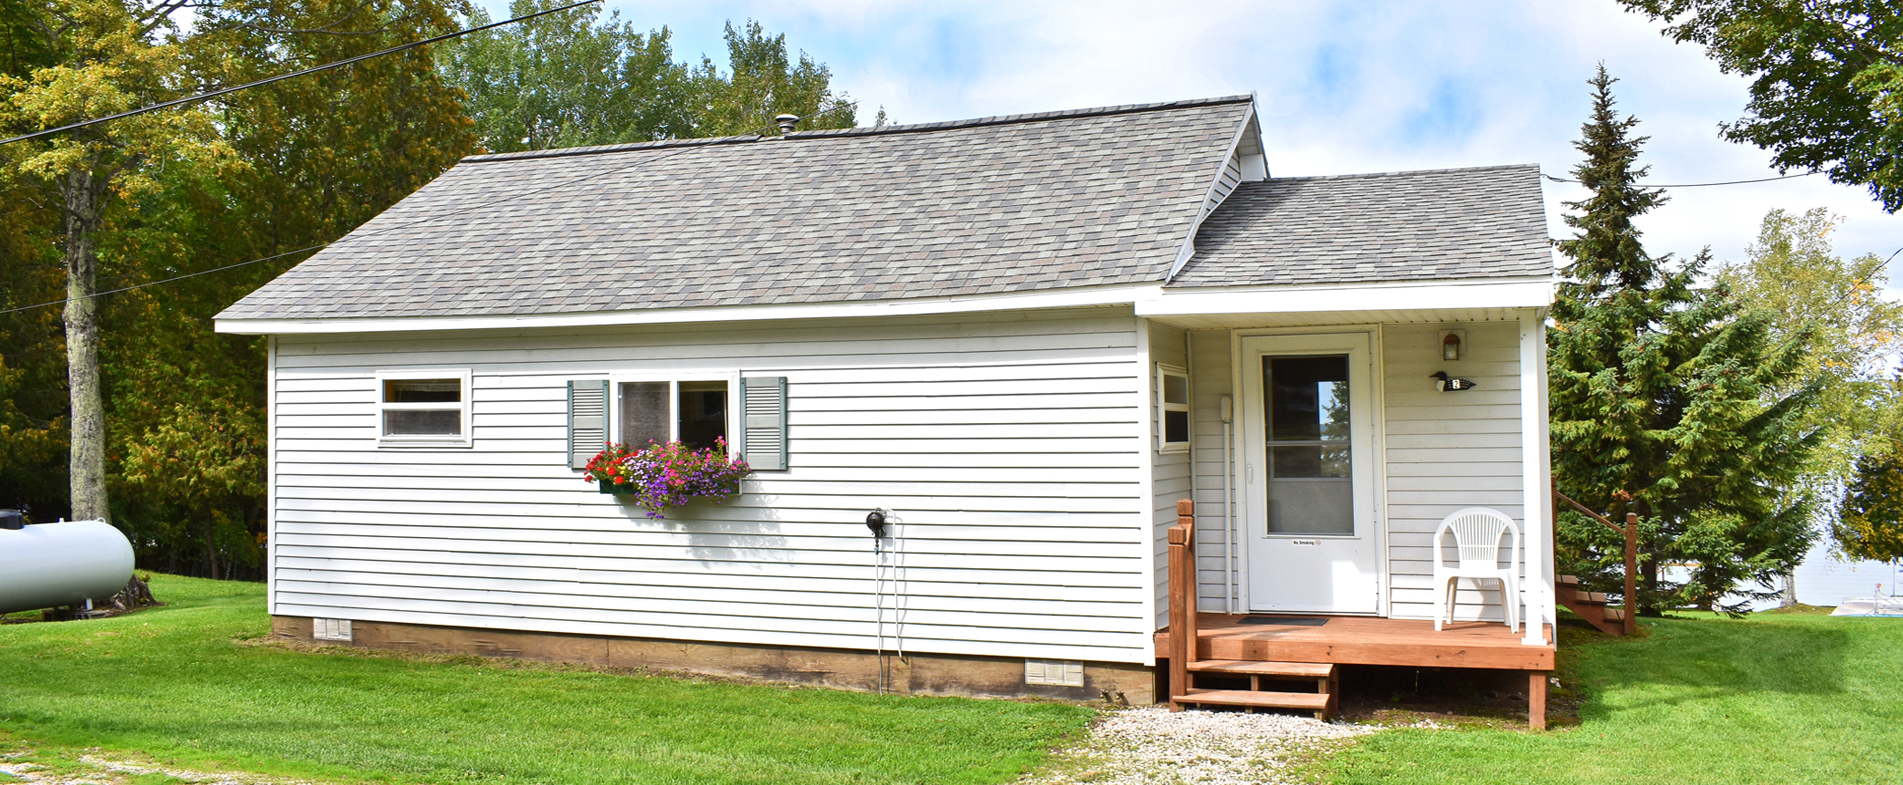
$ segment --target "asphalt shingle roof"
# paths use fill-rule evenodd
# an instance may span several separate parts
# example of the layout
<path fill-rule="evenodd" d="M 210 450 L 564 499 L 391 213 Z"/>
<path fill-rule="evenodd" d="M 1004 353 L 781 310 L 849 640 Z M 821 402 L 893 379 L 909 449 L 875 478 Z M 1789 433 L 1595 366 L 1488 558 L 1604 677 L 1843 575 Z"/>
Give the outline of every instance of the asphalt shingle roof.
<path fill-rule="evenodd" d="M 1328 177 L 1283 178 L 1241 183 L 1203 224 L 1195 241 L 1195 255 L 1170 284 L 1174 287 L 1263 285 L 1457 279 L 1551 275 L 1555 268 L 1548 240 L 1537 165 L 1524 165 Z"/>
<path fill-rule="evenodd" d="M 220 319 L 284 319 L 555 314 L 682 307 L 834 302 L 1018 292 L 1163 280 L 1251 106 L 1241 97 L 849 131 L 795 133 L 784 139 L 745 137 L 471 157 L 321 252 L 221 312 Z"/>

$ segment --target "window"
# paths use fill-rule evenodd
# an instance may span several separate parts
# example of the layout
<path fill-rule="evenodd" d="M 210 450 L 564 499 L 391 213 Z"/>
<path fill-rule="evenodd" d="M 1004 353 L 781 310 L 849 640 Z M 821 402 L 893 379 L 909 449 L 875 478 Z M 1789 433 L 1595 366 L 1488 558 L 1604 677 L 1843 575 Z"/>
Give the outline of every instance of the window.
<path fill-rule="evenodd" d="M 470 446 L 470 376 L 467 371 L 453 372 L 432 371 L 428 372 L 388 372 L 378 374 L 379 402 L 379 442 L 386 446 Z"/>
<path fill-rule="evenodd" d="M 713 380 L 699 379 L 622 381 L 612 385 L 600 380 L 569 381 L 569 462 L 572 468 L 581 468 L 600 451 L 604 439 L 638 448 L 653 443 L 679 441 L 696 449 L 710 448 L 723 439 L 728 444 L 728 452 L 743 455 L 755 470 L 782 470 L 786 468 L 786 386 L 784 377 L 753 377 Z M 615 428 L 606 429 L 601 413 L 612 409 Z"/>
<path fill-rule="evenodd" d="M 728 441 L 728 381 L 683 381 L 679 382 L 625 382 L 620 385 L 620 442 L 641 447 L 651 442 L 680 441 L 696 449 L 712 448 L 720 440 Z"/>
<path fill-rule="evenodd" d="M 1185 370 L 1171 366 L 1158 364 L 1156 368 L 1157 413 L 1156 428 L 1157 448 L 1160 453 L 1188 451 L 1190 438 L 1190 404 L 1189 379 Z"/>

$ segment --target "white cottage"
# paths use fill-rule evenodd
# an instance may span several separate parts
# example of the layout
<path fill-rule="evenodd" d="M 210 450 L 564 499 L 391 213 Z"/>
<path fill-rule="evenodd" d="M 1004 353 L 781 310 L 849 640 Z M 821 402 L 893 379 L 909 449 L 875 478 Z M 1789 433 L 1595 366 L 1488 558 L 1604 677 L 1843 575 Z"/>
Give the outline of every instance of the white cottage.
<path fill-rule="evenodd" d="M 270 609 L 280 635 L 435 651 L 467 651 L 754 676 L 901 692 L 1052 696 L 1220 703 L 1205 685 L 1158 675 L 1172 644 L 1167 540 L 1181 500 L 1192 499 L 1196 648 L 1176 657 L 1209 686 L 1249 676 L 1311 679 L 1329 696 L 1337 664 L 1473 667 L 1525 671 L 1537 706 L 1554 656 L 1543 317 L 1555 287 L 1536 167 L 1519 166 L 1314 178 L 1271 177 L 1252 98 L 1238 97 L 910 125 L 475 156 L 219 315 L 220 332 L 270 336 Z M 756 467 L 737 499 L 671 510 L 663 521 L 585 481 L 578 468 L 607 441 L 664 437 L 697 443 L 723 435 Z M 1467 506 L 1504 511 L 1519 527 L 1521 631 L 1503 625 L 1502 592 L 1462 582 L 1451 624 L 1437 632 L 1432 540 L 1442 517 Z M 889 537 L 876 542 L 863 522 L 872 509 L 890 511 Z M 1231 702 L 1328 710 L 1317 699 L 1244 699 Z"/>

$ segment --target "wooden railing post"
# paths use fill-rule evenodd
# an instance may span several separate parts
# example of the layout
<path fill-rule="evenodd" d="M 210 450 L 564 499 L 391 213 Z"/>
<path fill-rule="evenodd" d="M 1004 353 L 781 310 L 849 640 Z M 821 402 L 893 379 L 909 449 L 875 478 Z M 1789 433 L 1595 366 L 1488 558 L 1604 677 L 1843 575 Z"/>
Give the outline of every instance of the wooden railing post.
<path fill-rule="evenodd" d="M 1636 632 L 1636 617 L 1638 602 L 1636 585 L 1638 564 L 1638 514 L 1627 512 L 1624 526 L 1612 523 L 1609 519 L 1574 500 L 1559 491 L 1555 477 L 1552 490 L 1555 501 L 1554 528 L 1556 532 L 1558 520 L 1558 508 L 1563 503 L 1614 531 L 1620 533 L 1624 537 L 1625 602 L 1620 634 L 1631 635 Z M 1610 635 L 1612 631 L 1605 629 L 1605 619 L 1592 623 Z M 1595 600 L 1594 605 L 1603 605 Z"/>
<path fill-rule="evenodd" d="M 1628 511 L 1623 533 L 1625 537 L 1624 560 L 1625 579 L 1624 586 L 1625 591 L 1623 621 L 1623 631 L 1626 636 L 1632 636 L 1636 631 L 1636 618 L 1638 611 L 1638 600 L 1636 589 L 1638 526 L 1639 515 Z"/>
<path fill-rule="evenodd" d="M 1167 570 L 1170 658 L 1169 691 L 1171 711 L 1179 711 L 1183 707 L 1177 698 L 1188 693 L 1189 664 L 1195 656 L 1197 647 L 1195 554 L 1194 549 L 1194 503 L 1190 498 L 1177 501 L 1178 522 L 1168 530 L 1168 561 Z"/>

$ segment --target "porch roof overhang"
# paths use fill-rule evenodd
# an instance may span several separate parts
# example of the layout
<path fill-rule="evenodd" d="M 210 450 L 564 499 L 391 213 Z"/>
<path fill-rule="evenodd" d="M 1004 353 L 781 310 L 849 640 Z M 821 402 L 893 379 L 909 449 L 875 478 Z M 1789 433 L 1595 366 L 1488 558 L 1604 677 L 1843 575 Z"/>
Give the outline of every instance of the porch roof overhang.
<path fill-rule="evenodd" d="M 1553 303 L 1557 281 L 1551 275 L 1454 281 L 1432 281 L 1209 288 L 1159 288 L 1135 301 L 1136 315 L 1186 329 L 1207 329 L 1364 323 L 1426 323 L 1509 320 L 1530 309 L 1543 313 Z"/>

